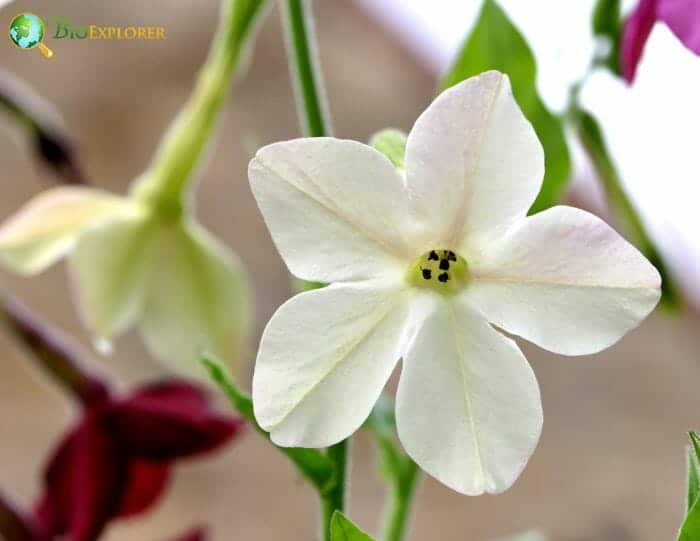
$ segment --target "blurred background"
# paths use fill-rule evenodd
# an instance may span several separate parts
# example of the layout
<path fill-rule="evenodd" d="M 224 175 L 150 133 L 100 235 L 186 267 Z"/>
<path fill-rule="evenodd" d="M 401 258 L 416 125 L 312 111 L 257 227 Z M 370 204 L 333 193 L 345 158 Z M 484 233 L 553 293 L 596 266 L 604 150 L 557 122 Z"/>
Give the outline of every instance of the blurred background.
<path fill-rule="evenodd" d="M 546 419 L 541 443 L 521 479 L 503 496 L 464 497 L 426 478 L 420 489 L 412 539 L 487 540 L 537 527 L 559 541 L 673 539 L 684 509 L 686 431 L 700 425 L 700 339 L 697 315 L 690 309 L 685 316 L 669 316 L 658 312 L 614 347 L 593 357 L 560 357 L 521 343 L 540 380 Z M 218 3 L 213 0 L 89 3 L 72 0 L 28 0 L 4 8 L 0 15 L 7 21 L 20 10 L 67 17 L 77 24 L 165 25 L 168 40 L 143 42 L 50 40 L 56 56 L 48 63 L 36 52 L 19 52 L 6 39 L 0 49 L 0 65 L 23 79 L 56 105 L 77 142 L 86 171 L 94 185 L 122 194 L 147 164 L 160 135 L 188 95 L 198 66 L 203 62 L 217 19 Z M 387 125 L 407 130 L 434 95 L 438 75 L 473 20 L 480 2 L 426 2 L 315 0 L 317 28 L 336 136 L 363 140 Z M 690 129 L 700 112 L 696 104 L 700 59 L 690 57 L 665 28 L 656 28 L 636 84 L 631 90 L 601 75 L 583 94 L 606 128 L 627 183 L 693 299 L 698 223 L 696 150 L 697 138 Z M 225 112 L 215 150 L 202 178 L 197 201 L 199 219 L 238 253 L 250 271 L 256 295 L 256 330 L 251 347 L 251 357 L 263 326 L 278 305 L 291 295 L 290 279 L 268 236 L 247 185 L 246 163 L 260 145 L 299 135 L 276 6 L 264 20 L 247 73 L 242 73 Z M 316 501 L 282 456 L 252 432 L 224 452 L 179 468 L 166 497 L 150 515 L 111 526 L 105 540 L 163 540 L 198 522 L 211 524 L 212 540 L 314 540 Z M 31 502 L 38 488 L 40 465 L 72 417 L 67 399 L 32 369 L 31 363 L 5 332 L 0 332 L 0 486 L 23 503 Z M 531 42 L 540 63 L 540 89 L 550 108 L 561 109 L 561 91 L 583 73 L 594 46 L 589 36 L 590 2 L 557 2 L 572 8 L 549 10 L 554 3 L 543 0 L 517 12 L 516 2 L 502 3 Z M 0 219 L 56 181 L 34 161 L 23 137 L 5 122 L 0 125 Z M 72 304 L 62 264 L 29 281 L 2 272 L 0 287 L 14 292 L 37 311 L 89 344 Z M 353 449 L 351 516 L 368 531 L 376 530 L 383 493 L 376 474 L 371 441 L 362 433 Z M 126 384 L 161 374 L 133 333 L 117 341 L 115 354 L 97 361 Z M 579 165 L 571 200 L 602 212 L 588 168 Z M 247 388 L 253 366 L 248 365 L 240 377 Z M 419 8 L 430 3 L 432 16 Z"/>

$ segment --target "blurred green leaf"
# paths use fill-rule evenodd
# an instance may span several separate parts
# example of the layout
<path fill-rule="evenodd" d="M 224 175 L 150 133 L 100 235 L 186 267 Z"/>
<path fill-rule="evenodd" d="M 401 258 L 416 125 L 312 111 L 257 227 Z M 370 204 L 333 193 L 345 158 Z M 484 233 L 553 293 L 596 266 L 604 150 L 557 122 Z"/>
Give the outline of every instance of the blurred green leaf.
<path fill-rule="evenodd" d="M 388 483 L 388 494 L 383 515 L 382 539 L 389 541 L 404 539 L 410 521 L 412 504 L 420 471 L 417 465 L 404 451 L 399 444 L 396 435 L 396 425 L 394 404 L 388 397 L 382 395 L 373 409 L 365 425 L 374 437 L 377 445 L 378 455 L 378 468 L 381 475 Z"/>
<path fill-rule="evenodd" d="M 371 137 L 369 144 L 388 158 L 399 172 L 403 173 L 404 169 L 406 142 L 406 134 L 399 130 L 389 128 L 376 133 Z"/>
<path fill-rule="evenodd" d="M 441 83 L 441 88 L 445 89 L 482 72 L 494 69 L 507 74 L 510 78 L 514 95 L 525 115 L 532 124 L 544 148 L 546 171 L 542 188 L 530 211 L 534 213 L 557 204 L 563 194 L 571 169 L 570 157 L 561 121 L 546 108 L 536 90 L 536 61 L 525 39 L 494 0 L 485 0 L 481 12 L 474 28 L 462 47 L 453 64 Z"/>
<path fill-rule="evenodd" d="M 698 497 L 698 460 L 700 460 L 700 440 L 694 432 L 690 432 L 691 446 L 689 453 L 689 471 L 688 494 L 688 509 L 687 514 L 679 532 L 678 541 L 698 541 L 700 538 L 700 500 Z"/>
<path fill-rule="evenodd" d="M 594 117 L 586 111 L 578 109 L 575 113 L 578 134 L 582 144 L 591 160 L 605 191 L 611 209 L 630 239 L 658 270 L 662 278 L 662 301 L 666 307 L 676 308 L 680 307 L 682 301 L 679 292 L 664 260 L 648 233 L 644 224 L 637 210 L 624 189 L 616 167 L 608 150 L 602 130 Z"/>
<path fill-rule="evenodd" d="M 292 461 L 302 475 L 321 491 L 325 492 L 334 477 L 334 468 L 329 458 L 317 449 L 293 448 L 276 447 Z M 229 399 L 235 410 L 269 440 L 269 433 L 262 428 L 255 419 L 252 400 L 238 388 L 220 361 L 209 354 L 204 354 L 202 361 L 214 381 Z"/>
<path fill-rule="evenodd" d="M 396 430 L 395 426 L 394 405 L 390 399 L 382 395 L 376 404 L 365 424 L 366 428 L 371 432 L 375 439 L 378 449 L 378 466 L 382 477 L 392 482 L 397 482 L 403 474 L 408 458 L 397 445 L 395 437 Z"/>
<path fill-rule="evenodd" d="M 362 531 L 349 519 L 342 513 L 337 511 L 336 511 L 333 515 L 331 523 L 331 541 L 374 541 L 372 537 Z"/>
<path fill-rule="evenodd" d="M 594 9 L 592 21 L 592 28 L 594 35 L 601 39 L 605 40 L 605 46 L 598 54 L 595 60 L 596 64 L 605 66 L 615 74 L 620 75 L 620 47 L 622 28 L 622 24 L 620 0 L 598 0 Z"/>
<path fill-rule="evenodd" d="M 687 511 L 689 511 L 697 501 L 700 494 L 700 439 L 695 432 L 690 432 L 691 445 L 688 450 L 688 483 L 687 506 Z"/>

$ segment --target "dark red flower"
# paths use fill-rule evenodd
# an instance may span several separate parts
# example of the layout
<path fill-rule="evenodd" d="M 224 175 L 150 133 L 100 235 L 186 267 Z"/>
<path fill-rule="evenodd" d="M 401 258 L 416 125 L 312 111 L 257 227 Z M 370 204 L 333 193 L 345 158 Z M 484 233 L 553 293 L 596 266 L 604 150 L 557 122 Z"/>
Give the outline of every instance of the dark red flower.
<path fill-rule="evenodd" d="M 155 503 L 167 485 L 173 461 L 213 450 L 226 443 L 241 430 L 243 422 L 216 413 L 211 407 L 203 391 L 190 383 L 174 380 L 143 387 L 123 397 L 110 398 L 90 404 L 53 454 L 45 473 L 43 494 L 37 503 L 35 517 L 45 537 L 67 536 L 70 541 L 91 541 L 97 539 L 109 521 L 143 512 Z"/>
<path fill-rule="evenodd" d="M 244 421 L 216 413 L 204 390 L 190 382 L 173 379 L 143 386 L 123 396 L 113 394 L 107 382 L 88 370 L 81 351 L 71 340 L 16 301 L 7 300 L 0 307 L 0 313 L 43 370 L 69 391 L 80 405 L 79 417 L 54 451 L 45 469 L 43 491 L 36 503 L 31 518 L 19 513 L 6 499 L 0 498 L 0 535 L 10 535 L 10 541 L 49 541 L 59 537 L 68 541 L 95 541 L 111 520 L 143 513 L 156 502 L 166 488 L 174 462 L 216 449 L 229 441 L 241 431 Z M 205 530 L 195 529 L 177 541 L 203 541 Z"/>

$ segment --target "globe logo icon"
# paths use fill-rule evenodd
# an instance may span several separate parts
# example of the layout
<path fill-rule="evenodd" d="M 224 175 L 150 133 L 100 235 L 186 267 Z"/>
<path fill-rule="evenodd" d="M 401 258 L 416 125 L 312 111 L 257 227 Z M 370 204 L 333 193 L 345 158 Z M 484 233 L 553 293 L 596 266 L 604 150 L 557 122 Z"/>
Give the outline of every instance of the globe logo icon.
<path fill-rule="evenodd" d="M 12 42 L 20 49 L 26 50 L 38 48 L 45 58 L 51 58 L 54 54 L 52 50 L 42 43 L 45 33 L 43 20 L 38 16 L 31 13 L 21 13 L 13 18 L 10 24 L 9 35 Z"/>

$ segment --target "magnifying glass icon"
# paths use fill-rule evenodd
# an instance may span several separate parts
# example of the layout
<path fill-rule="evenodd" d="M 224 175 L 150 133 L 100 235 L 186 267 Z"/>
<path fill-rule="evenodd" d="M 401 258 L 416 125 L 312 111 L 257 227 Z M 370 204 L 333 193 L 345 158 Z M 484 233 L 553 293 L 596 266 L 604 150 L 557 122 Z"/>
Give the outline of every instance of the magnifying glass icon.
<path fill-rule="evenodd" d="M 44 21 L 36 15 L 31 13 L 21 13 L 13 18 L 10 24 L 9 31 L 10 38 L 14 45 L 21 49 L 26 50 L 38 48 L 45 58 L 50 59 L 55 53 L 43 43 L 45 32 Z"/>

